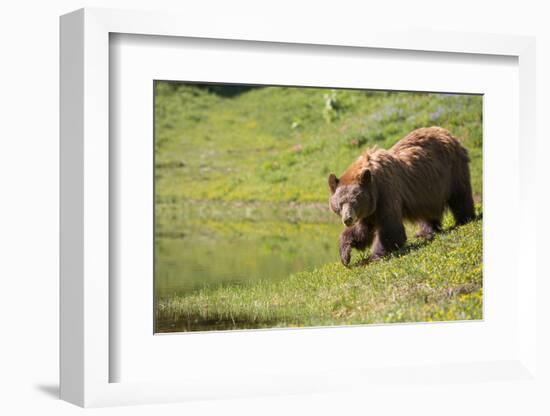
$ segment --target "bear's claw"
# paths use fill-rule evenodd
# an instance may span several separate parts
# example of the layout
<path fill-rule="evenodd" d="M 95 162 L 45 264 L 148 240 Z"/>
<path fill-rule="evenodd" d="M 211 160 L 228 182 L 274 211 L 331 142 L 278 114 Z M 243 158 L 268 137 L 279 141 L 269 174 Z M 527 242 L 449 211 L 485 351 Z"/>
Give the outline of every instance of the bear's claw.
<path fill-rule="evenodd" d="M 346 267 L 348 267 L 351 259 L 351 246 L 349 245 L 345 245 L 340 247 L 340 255 L 342 264 Z"/>

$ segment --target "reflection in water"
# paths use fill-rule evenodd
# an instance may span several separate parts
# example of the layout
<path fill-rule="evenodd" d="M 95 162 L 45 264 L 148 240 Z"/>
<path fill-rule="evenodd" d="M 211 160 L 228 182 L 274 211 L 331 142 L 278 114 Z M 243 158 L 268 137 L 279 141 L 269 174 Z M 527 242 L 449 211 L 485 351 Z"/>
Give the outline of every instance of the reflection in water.
<path fill-rule="evenodd" d="M 337 261 L 337 237 L 342 227 L 337 224 L 296 224 L 277 222 L 264 222 L 251 224 L 233 224 L 211 223 L 206 227 L 189 227 L 185 232 L 175 236 L 157 236 L 155 247 L 155 283 L 157 299 L 187 294 L 206 287 L 245 284 L 253 281 L 282 279 L 293 273 L 309 270 L 328 262 Z"/>

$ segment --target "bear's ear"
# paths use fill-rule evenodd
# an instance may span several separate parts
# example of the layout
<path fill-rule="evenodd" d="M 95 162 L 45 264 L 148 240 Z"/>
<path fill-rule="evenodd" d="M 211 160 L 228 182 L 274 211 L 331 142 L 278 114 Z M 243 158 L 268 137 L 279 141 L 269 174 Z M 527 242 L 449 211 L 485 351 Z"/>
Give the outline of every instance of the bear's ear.
<path fill-rule="evenodd" d="M 369 169 L 365 169 L 361 174 L 360 181 L 361 185 L 367 185 L 371 183 L 372 179 L 371 171 Z"/>
<path fill-rule="evenodd" d="M 330 190 L 332 194 L 334 193 L 338 185 L 339 180 L 338 179 L 335 174 L 331 173 L 328 178 L 328 183 Z"/>

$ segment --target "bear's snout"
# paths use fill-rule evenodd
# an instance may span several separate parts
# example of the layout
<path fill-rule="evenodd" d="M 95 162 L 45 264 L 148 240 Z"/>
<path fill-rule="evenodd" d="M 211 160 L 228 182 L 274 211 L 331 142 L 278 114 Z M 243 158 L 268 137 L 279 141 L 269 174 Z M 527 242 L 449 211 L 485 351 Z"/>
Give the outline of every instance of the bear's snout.
<path fill-rule="evenodd" d="M 353 225 L 355 221 L 355 217 L 354 212 L 350 204 L 344 204 L 342 208 L 341 215 L 343 224 L 348 227 L 352 226 Z"/>

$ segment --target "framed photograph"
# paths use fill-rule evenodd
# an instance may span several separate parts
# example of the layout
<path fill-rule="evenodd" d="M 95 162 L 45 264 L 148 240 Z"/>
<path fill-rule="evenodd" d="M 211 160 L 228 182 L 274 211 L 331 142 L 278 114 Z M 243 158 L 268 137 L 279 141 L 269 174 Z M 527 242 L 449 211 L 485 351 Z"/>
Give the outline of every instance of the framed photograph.
<path fill-rule="evenodd" d="M 368 31 L 327 35 L 323 31 L 300 32 L 271 26 L 246 28 L 236 35 L 228 24 L 209 27 L 200 19 L 171 14 L 85 9 L 61 17 L 61 398 L 82 407 L 370 389 L 383 397 L 388 388 L 406 390 L 413 382 L 426 393 L 451 382 L 497 396 L 496 384 L 526 389 L 537 385 L 535 218 L 530 213 L 537 202 L 534 187 L 535 48 L 533 38 L 483 34 Z"/>
<path fill-rule="evenodd" d="M 155 333 L 409 322 L 482 320 L 482 95 L 451 94 L 188 82 L 155 80 L 154 249 Z M 337 177 L 332 171 L 344 172 Z"/>

